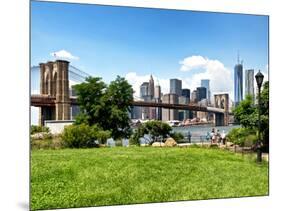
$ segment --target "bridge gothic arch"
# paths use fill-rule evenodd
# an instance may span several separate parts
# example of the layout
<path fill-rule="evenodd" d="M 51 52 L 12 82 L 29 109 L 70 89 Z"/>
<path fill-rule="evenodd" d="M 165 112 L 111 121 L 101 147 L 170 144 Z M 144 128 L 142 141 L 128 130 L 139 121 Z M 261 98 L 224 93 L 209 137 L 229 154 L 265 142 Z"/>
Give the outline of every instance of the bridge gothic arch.
<path fill-rule="evenodd" d="M 228 125 L 229 119 L 229 95 L 227 94 L 216 94 L 215 96 L 214 94 L 215 100 L 215 107 L 218 108 L 223 109 L 224 111 L 224 113 L 216 113 L 215 116 L 214 121 L 215 119 L 215 125 L 219 126 L 223 126 Z"/>
<path fill-rule="evenodd" d="M 57 71 L 55 71 L 53 72 L 52 83 L 52 95 L 55 96 L 56 96 L 57 90 Z"/>
<path fill-rule="evenodd" d="M 69 81 L 68 74 L 69 62 L 62 60 L 57 60 L 53 62 L 40 63 L 40 95 L 49 95 L 55 99 L 55 105 L 50 106 L 43 106 L 39 108 L 39 125 L 43 125 L 45 120 L 70 120 L 70 110 L 71 104 L 70 106 L 69 87 Z"/>

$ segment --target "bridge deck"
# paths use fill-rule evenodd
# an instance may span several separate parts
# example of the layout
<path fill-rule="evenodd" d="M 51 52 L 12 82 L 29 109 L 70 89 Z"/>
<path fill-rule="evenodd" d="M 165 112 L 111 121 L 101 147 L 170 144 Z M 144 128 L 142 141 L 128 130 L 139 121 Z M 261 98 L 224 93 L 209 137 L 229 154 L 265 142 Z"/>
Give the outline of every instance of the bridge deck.
<path fill-rule="evenodd" d="M 130 104 L 133 106 L 148 107 L 154 107 L 170 109 L 184 110 L 197 111 L 209 112 L 216 113 L 224 113 L 224 109 L 210 107 L 202 106 L 191 104 L 174 104 L 155 102 L 134 101 Z M 31 95 L 31 106 L 35 106 L 39 107 L 44 106 L 55 106 L 56 100 L 56 98 L 52 96 L 48 95 Z M 71 106 L 72 105 L 78 105 L 77 98 L 78 97 L 70 97 Z"/>

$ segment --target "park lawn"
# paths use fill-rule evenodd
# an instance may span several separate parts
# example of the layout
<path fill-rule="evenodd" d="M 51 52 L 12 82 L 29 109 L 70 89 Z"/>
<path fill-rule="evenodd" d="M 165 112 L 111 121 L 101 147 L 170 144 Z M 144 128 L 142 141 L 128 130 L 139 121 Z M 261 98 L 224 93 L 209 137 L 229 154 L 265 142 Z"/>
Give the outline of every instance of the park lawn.
<path fill-rule="evenodd" d="M 168 148 L 134 147 L 125 148 L 116 147 L 114 148 L 72 149 L 50 150 L 32 150 L 31 157 L 31 210 L 41 209 L 77 207 L 128 204 L 203 199 L 252 196 L 268 195 L 268 163 L 257 164 L 253 159 L 218 149 L 194 148 Z"/>

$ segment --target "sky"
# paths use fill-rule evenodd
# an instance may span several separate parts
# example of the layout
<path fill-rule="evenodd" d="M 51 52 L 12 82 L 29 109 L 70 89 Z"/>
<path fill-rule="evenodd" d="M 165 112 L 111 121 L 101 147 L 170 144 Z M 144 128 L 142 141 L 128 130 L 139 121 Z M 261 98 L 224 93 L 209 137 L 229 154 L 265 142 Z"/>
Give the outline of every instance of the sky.
<path fill-rule="evenodd" d="M 115 79 L 117 75 L 125 77 L 132 85 L 135 91 L 135 95 L 139 96 L 139 87 L 142 82 L 149 80 L 150 73 L 152 74 L 156 84 L 160 83 L 163 93 L 169 93 L 169 78 L 175 78 L 182 79 L 183 87 L 193 89 L 200 85 L 201 79 L 210 79 L 210 88 L 212 93 L 226 92 L 230 94 L 230 98 L 233 99 L 233 76 L 234 67 L 237 62 L 237 56 L 239 51 L 240 62 L 242 59 L 244 69 L 262 70 L 267 80 L 268 74 L 268 16 L 186 11 L 176 10 L 107 6 L 84 4 L 77 4 L 31 1 L 31 64 L 34 65 L 51 60 L 55 60 L 54 54 L 63 59 L 69 60 L 72 65 L 92 75 L 101 77 L 108 83 Z"/>

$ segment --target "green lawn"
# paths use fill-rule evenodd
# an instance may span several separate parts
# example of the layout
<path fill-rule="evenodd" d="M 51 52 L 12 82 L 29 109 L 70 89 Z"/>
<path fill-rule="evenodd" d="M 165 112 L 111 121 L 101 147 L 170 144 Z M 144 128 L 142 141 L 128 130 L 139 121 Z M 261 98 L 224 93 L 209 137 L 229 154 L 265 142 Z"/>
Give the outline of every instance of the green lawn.
<path fill-rule="evenodd" d="M 168 148 L 134 147 L 126 148 L 117 147 L 113 148 L 75 149 L 49 150 L 33 150 L 31 164 L 31 209 L 61 208 L 72 207 L 126 204 L 187 200 L 264 195 L 268 195 L 268 163 L 257 164 L 251 159 L 230 152 L 217 149 L 191 148 Z"/>

